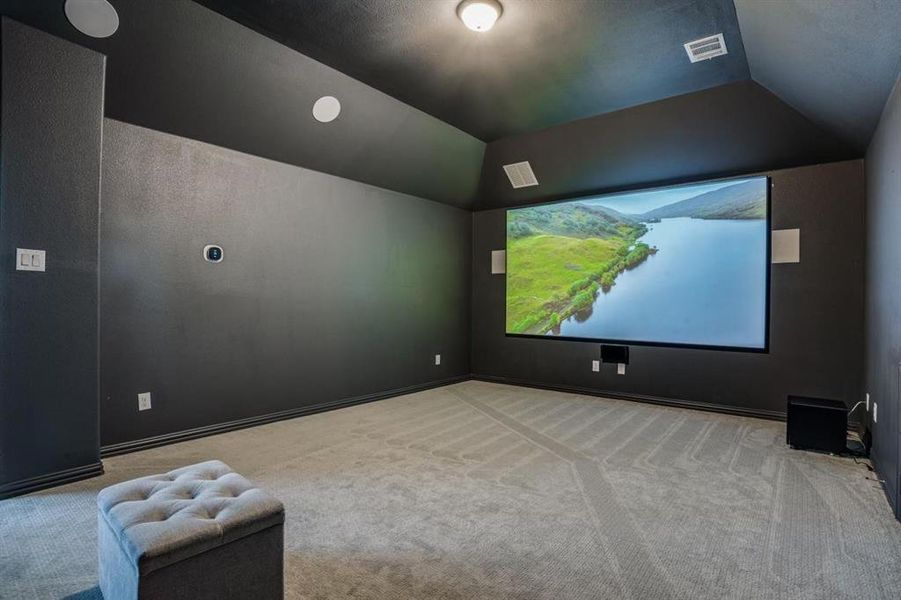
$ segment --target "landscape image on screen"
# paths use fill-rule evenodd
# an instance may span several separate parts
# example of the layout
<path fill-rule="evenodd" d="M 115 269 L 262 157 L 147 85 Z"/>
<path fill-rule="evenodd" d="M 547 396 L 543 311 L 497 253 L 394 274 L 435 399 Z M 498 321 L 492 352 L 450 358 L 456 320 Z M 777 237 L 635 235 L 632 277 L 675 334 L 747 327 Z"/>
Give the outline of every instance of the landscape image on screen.
<path fill-rule="evenodd" d="M 511 334 L 542 335 L 610 341 L 758 349 L 766 348 L 768 259 L 768 180 L 764 176 L 580 199 L 507 211 L 506 333 Z"/>

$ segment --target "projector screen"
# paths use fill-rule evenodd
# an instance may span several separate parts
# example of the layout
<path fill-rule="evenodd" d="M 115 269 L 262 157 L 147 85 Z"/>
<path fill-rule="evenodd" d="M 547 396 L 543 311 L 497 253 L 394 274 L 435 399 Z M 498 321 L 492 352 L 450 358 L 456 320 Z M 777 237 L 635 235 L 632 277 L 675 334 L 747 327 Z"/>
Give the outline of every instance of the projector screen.
<path fill-rule="evenodd" d="M 770 243 L 769 210 L 769 183 L 767 177 L 753 177 L 590 197 L 507 210 L 506 334 L 630 344 L 712 348 L 755 351 L 767 351 Z"/>

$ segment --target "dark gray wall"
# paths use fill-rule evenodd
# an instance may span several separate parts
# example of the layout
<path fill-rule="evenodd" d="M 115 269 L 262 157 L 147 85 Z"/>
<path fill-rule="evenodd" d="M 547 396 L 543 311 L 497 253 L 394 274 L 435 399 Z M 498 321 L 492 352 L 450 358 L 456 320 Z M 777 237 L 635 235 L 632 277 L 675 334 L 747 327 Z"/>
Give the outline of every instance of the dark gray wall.
<path fill-rule="evenodd" d="M 2 18 L 2 110 L 0 137 L 0 493 L 40 477 L 98 464 L 97 311 L 97 257 L 104 58 L 97 53 Z M 16 247 L 47 250 L 46 273 L 15 271 Z"/>
<path fill-rule="evenodd" d="M 557 199 L 575 194 L 615 190 L 828 162 L 861 157 L 860 153 L 815 125 L 756 83 L 745 81 L 668 99 L 535 132 L 503 139 L 489 144 L 486 150 L 477 209 L 498 208 Z M 501 165 L 529 160 L 540 184 L 536 187 L 512 189 Z"/>
<path fill-rule="evenodd" d="M 120 28 L 112 37 L 98 40 L 82 35 L 69 24 L 63 12 L 64 0 L 0 0 L 0 12 L 107 55 L 106 116 L 124 121 L 454 205 L 468 205 L 475 198 L 485 143 L 443 122 L 189 0 L 114 0 L 120 19 Z M 339 119 L 327 125 L 316 122 L 310 112 L 315 99 L 332 94 L 341 100 L 343 109 Z"/>
<path fill-rule="evenodd" d="M 469 374 L 469 326 L 471 214 L 460 209 L 107 119 L 104 144 L 101 238 L 101 438 L 104 446 L 193 428 L 443 380 Z M 208 242 L 222 245 L 226 257 L 220 265 L 203 262 L 202 249 Z M 153 409 L 137 412 L 137 393 L 152 392 Z M 442 365 L 434 366 L 435 353 L 442 354 Z"/>
<path fill-rule="evenodd" d="M 870 392 L 872 402 L 878 403 L 878 421 L 873 423 L 872 412 L 867 416 L 873 436 L 872 458 L 897 513 L 901 519 L 900 485 L 901 481 L 899 454 L 901 450 L 901 389 L 898 384 L 901 371 L 901 234 L 901 117 L 901 85 L 897 84 L 889 99 L 866 157 L 867 210 L 866 339 L 866 390 Z"/>
<path fill-rule="evenodd" d="M 511 381 L 695 402 L 772 415 L 784 414 L 786 395 L 795 394 L 834 398 L 849 402 L 859 398 L 861 389 L 863 336 L 864 178 L 862 160 L 772 172 L 772 222 L 774 229 L 801 228 L 801 263 L 772 266 L 771 289 L 770 353 L 766 354 L 632 346 L 631 363 L 624 376 L 617 376 L 614 365 L 604 365 L 600 373 L 591 372 L 591 360 L 599 358 L 599 345 L 591 343 L 505 337 L 504 275 L 490 275 L 490 251 L 505 247 L 505 210 L 495 210 L 473 213 L 473 331 L 472 374 Z"/>

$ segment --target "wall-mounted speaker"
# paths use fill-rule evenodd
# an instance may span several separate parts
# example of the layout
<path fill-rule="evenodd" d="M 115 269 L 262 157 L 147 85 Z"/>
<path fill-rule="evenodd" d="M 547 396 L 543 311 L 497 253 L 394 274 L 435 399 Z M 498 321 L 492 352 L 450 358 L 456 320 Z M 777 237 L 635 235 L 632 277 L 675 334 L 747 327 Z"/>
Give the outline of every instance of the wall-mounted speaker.
<path fill-rule="evenodd" d="M 773 230 L 771 233 L 771 262 L 775 264 L 784 263 L 800 263 L 800 229 L 787 229 L 785 230 Z"/>
<path fill-rule="evenodd" d="M 601 356 L 602 362 L 606 363 L 629 364 L 629 347 L 617 345 L 601 344 Z"/>
<path fill-rule="evenodd" d="M 491 274 L 506 274 L 506 250 L 493 250 L 491 253 Z"/>

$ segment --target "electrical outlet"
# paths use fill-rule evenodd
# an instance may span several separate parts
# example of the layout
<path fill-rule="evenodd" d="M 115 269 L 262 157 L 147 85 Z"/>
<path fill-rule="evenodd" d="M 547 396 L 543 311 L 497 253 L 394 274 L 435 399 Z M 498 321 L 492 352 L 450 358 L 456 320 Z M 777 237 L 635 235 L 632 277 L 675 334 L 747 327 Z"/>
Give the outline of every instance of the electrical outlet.
<path fill-rule="evenodd" d="M 598 360 L 592 360 L 592 364 L 591 368 L 593 372 L 599 372 L 600 370 L 600 361 Z"/>
<path fill-rule="evenodd" d="M 873 421 L 875 424 L 878 420 L 878 404 L 874 402 L 873 405 Z"/>
<path fill-rule="evenodd" d="M 151 399 L 151 395 L 150 391 L 145 393 L 138 393 L 138 411 L 150 410 L 152 408 Z"/>
<path fill-rule="evenodd" d="M 436 354 L 435 357 L 435 364 L 436 366 L 441 364 L 441 356 L 440 354 Z"/>
<path fill-rule="evenodd" d="M 866 404 L 865 403 L 866 408 L 866 411 L 869 412 L 870 410 L 870 394 L 868 393 L 865 394 L 865 398 Z"/>
<path fill-rule="evenodd" d="M 16 270 L 23 271 L 45 271 L 46 255 L 45 250 L 22 249 L 17 247 L 16 252 Z"/>
<path fill-rule="evenodd" d="M 623 363 L 618 363 L 617 366 L 617 374 L 620 375 L 625 375 L 626 371 L 626 365 Z"/>

